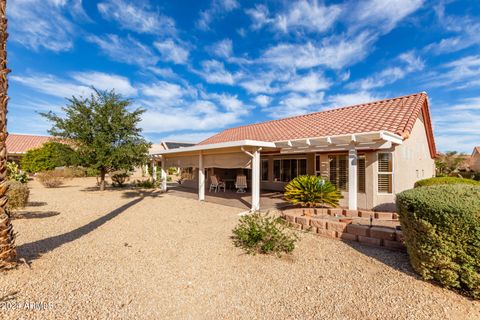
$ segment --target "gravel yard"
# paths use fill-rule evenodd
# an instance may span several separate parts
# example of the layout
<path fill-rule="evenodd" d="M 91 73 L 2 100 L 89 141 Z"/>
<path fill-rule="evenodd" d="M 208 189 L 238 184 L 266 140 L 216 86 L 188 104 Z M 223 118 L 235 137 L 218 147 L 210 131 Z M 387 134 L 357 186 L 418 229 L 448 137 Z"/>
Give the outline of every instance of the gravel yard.
<path fill-rule="evenodd" d="M 60 189 L 45 189 L 36 182 L 31 182 L 31 205 L 23 214 L 24 218 L 14 220 L 19 255 L 31 262 L 31 269 L 24 265 L 15 270 L 0 275 L 0 319 L 36 318 L 44 319 L 314 319 L 480 319 L 480 302 L 474 302 L 455 293 L 419 280 L 412 272 L 405 254 L 336 241 L 305 233 L 291 257 L 249 256 L 233 246 L 230 237 L 242 209 L 168 195 L 142 193 L 127 189 L 101 192 L 92 190 L 95 179 L 73 179 Z M 47 303 L 42 310 L 12 310 L 25 302 Z"/>

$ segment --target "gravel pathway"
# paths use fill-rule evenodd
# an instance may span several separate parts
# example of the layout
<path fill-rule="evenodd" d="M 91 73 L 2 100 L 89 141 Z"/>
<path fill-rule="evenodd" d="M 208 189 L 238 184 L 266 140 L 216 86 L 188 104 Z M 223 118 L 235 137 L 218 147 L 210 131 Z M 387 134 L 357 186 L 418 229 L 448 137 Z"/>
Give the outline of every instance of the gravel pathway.
<path fill-rule="evenodd" d="M 86 178 L 71 180 L 64 188 L 46 189 L 35 182 L 30 183 L 32 205 L 24 213 L 24 218 L 15 220 L 19 255 L 31 261 L 31 269 L 24 265 L 15 270 L 0 274 L 0 319 L 280 319 L 480 319 L 480 304 L 420 280 L 412 273 L 405 254 L 340 242 L 303 233 L 293 256 L 281 258 L 244 255 L 230 240 L 231 230 L 237 222 L 240 209 L 168 195 L 151 194 L 125 190 L 99 192 L 90 190 L 95 180 Z"/>

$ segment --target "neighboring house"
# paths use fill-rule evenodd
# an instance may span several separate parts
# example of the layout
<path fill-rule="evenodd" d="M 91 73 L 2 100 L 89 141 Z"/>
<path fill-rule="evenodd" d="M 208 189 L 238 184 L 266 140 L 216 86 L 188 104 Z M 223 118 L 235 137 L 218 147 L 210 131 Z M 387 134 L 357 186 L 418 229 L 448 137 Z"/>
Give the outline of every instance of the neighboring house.
<path fill-rule="evenodd" d="M 478 147 L 475 147 L 470 158 L 470 170 L 480 173 L 480 146 L 476 146 Z"/>
<path fill-rule="evenodd" d="M 400 97 L 319 112 L 228 129 L 221 132 L 194 146 L 173 150 L 165 150 L 154 153 L 154 157 L 161 161 L 163 171 L 167 167 L 197 168 L 191 186 L 198 188 L 199 200 L 204 200 L 204 195 L 209 175 L 215 174 L 221 177 L 229 172 L 243 172 L 247 175 L 252 193 L 252 210 L 258 210 L 260 206 L 260 190 L 282 190 L 287 183 L 298 175 L 313 174 L 321 176 L 335 184 L 344 196 L 340 205 L 353 209 L 394 210 L 395 194 L 413 187 L 417 180 L 435 176 L 434 158 L 436 150 L 430 117 L 428 97 L 426 93 L 419 93 Z M 166 189 L 166 183 L 162 187 Z"/>
<path fill-rule="evenodd" d="M 160 141 L 162 142 L 156 144 L 152 144 L 151 148 L 150 149 L 150 154 L 155 153 L 158 151 L 168 150 L 173 149 L 179 148 L 188 147 L 195 145 L 194 143 L 173 142 L 164 141 Z"/>
<path fill-rule="evenodd" d="M 32 149 L 40 148 L 44 143 L 51 141 L 54 137 L 48 136 L 29 135 L 23 134 L 9 134 L 6 139 L 7 155 L 7 160 L 10 161 L 19 162 L 24 154 L 28 151 Z"/>

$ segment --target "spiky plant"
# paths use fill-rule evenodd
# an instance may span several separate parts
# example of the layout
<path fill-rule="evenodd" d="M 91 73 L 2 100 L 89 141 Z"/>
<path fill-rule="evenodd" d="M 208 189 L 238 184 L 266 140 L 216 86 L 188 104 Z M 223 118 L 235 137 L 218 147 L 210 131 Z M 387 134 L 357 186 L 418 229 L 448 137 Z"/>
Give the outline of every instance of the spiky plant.
<path fill-rule="evenodd" d="M 8 188 L 7 179 L 7 168 L 6 164 L 7 156 L 6 144 L 7 132 L 7 112 L 8 94 L 7 96 L 8 84 L 7 75 L 10 71 L 7 67 L 7 53 L 6 46 L 8 34 L 7 31 L 6 0 L 0 0 L 0 269 L 7 269 L 15 266 L 16 256 L 15 235 L 11 221 L 11 217 L 6 207 L 8 199 L 6 193 Z"/>
<path fill-rule="evenodd" d="M 316 176 L 310 175 L 302 175 L 304 176 L 299 176 L 292 180 L 285 188 L 284 199 L 293 204 L 298 204 L 304 207 L 314 207 L 327 205 L 333 207 L 338 206 L 339 201 L 342 197 L 341 193 L 336 188 L 332 183 Z"/>

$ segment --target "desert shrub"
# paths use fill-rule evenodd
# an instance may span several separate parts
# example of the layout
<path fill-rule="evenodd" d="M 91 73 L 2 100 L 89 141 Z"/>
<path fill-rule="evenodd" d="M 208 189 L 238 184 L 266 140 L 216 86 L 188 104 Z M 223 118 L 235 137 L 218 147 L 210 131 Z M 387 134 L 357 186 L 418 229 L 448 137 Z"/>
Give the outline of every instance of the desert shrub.
<path fill-rule="evenodd" d="M 397 195 L 397 211 L 399 215 L 405 242 L 412 266 L 425 280 L 433 280 L 448 288 L 454 288 L 476 299 L 480 299 L 480 186 L 459 185 L 440 185 L 418 188 L 405 191 Z"/>
<path fill-rule="evenodd" d="M 100 171 L 98 169 L 89 167 L 89 168 L 86 169 L 86 176 L 89 177 L 98 177 L 100 175 Z"/>
<path fill-rule="evenodd" d="M 265 254 L 274 253 L 278 255 L 282 253 L 290 253 L 294 250 L 297 237 L 291 230 L 287 228 L 287 223 L 283 218 L 257 212 L 252 214 L 246 215 L 240 218 L 239 224 L 233 230 L 233 240 L 235 245 L 242 248 L 248 253 L 253 254 L 260 253 Z"/>
<path fill-rule="evenodd" d="M 145 188 L 147 189 L 154 188 L 157 186 L 149 179 L 145 180 L 136 180 L 134 183 L 135 186 L 139 188 Z"/>
<path fill-rule="evenodd" d="M 417 181 L 414 186 L 415 188 L 420 187 L 435 185 L 456 184 L 465 184 L 476 185 L 480 186 L 480 182 L 471 179 L 456 177 L 432 177 L 434 178 L 430 178 Z"/>
<path fill-rule="evenodd" d="M 86 175 L 86 169 L 81 167 L 66 167 L 62 169 L 64 178 L 72 178 L 85 177 Z"/>
<path fill-rule="evenodd" d="M 64 179 L 63 172 L 60 170 L 52 170 L 43 172 L 37 174 L 37 176 L 39 180 L 42 185 L 48 188 L 55 188 L 60 186 L 64 184 Z"/>
<path fill-rule="evenodd" d="M 130 176 L 129 172 L 121 170 L 120 171 L 116 171 L 111 173 L 110 174 L 112 181 L 113 185 L 116 186 L 123 187 L 127 181 L 128 181 Z"/>
<path fill-rule="evenodd" d="M 7 195 L 8 197 L 7 208 L 11 211 L 15 212 L 16 210 L 24 208 L 27 205 L 30 192 L 27 184 L 17 181 L 8 181 L 8 188 Z"/>
<path fill-rule="evenodd" d="M 21 171 L 16 163 L 12 162 L 8 162 L 6 163 L 7 171 L 7 180 L 17 181 L 23 183 L 27 183 L 28 179 L 28 175 L 26 173 Z"/>
<path fill-rule="evenodd" d="M 336 188 L 332 183 L 316 176 L 310 175 L 302 175 L 304 176 L 299 176 L 292 180 L 285 188 L 285 192 L 284 194 L 285 200 L 293 204 L 298 204 L 304 207 L 315 207 L 321 205 L 328 205 L 334 207 L 338 206 L 339 201 L 342 197 L 341 193 Z"/>
<path fill-rule="evenodd" d="M 30 150 L 22 157 L 21 164 L 22 169 L 27 172 L 34 173 L 51 170 L 57 167 L 76 165 L 78 160 L 75 151 L 68 145 L 57 142 L 48 142 L 39 148 Z"/>

